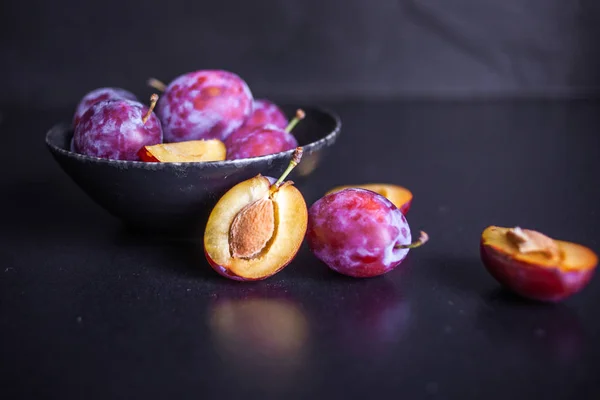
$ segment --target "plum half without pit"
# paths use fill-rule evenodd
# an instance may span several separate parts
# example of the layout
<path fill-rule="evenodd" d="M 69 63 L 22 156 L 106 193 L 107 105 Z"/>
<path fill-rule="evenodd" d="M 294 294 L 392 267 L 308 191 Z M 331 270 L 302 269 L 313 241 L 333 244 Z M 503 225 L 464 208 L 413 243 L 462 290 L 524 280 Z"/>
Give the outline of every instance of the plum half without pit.
<path fill-rule="evenodd" d="M 495 226 L 489 226 L 483 231 L 480 241 L 480 252 L 483 264 L 491 275 L 501 284 L 508 289 L 525 298 L 545 302 L 559 302 L 579 292 L 590 282 L 598 262 L 598 257 L 592 250 L 579 244 L 551 238 L 537 231 L 515 227 L 511 228 Z"/>
<path fill-rule="evenodd" d="M 223 276 L 238 281 L 253 281 L 266 279 L 280 271 L 290 263 L 300 248 L 306 232 L 308 215 L 307 206 L 302 193 L 294 186 L 292 181 L 285 181 L 290 172 L 301 160 L 303 149 L 299 146 L 294 152 L 290 164 L 278 180 L 260 174 L 237 184 L 227 191 L 218 201 L 209 215 L 204 234 L 204 252 L 207 260 L 213 269 Z"/>

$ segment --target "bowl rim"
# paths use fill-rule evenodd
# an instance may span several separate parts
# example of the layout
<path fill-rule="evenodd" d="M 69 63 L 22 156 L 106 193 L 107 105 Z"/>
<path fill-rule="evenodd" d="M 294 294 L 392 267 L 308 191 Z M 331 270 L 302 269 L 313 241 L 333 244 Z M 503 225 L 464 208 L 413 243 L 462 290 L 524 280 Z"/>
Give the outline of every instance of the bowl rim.
<path fill-rule="evenodd" d="M 69 149 L 65 149 L 54 144 L 51 140 L 56 131 L 67 131 L 71 130 L 71 124 L 66 122 L 59 122 L 50 128 L 45 135 L 45 143 L 52 151 L 68 157 L 88 162 L 107 165 L 122 168 L 137 167 L 150 170 L 157 170 L 167 168 L 195 168 L 193 167 L 211 168 L 230 167 L 239 168 L 243 167 L 250 162 L 272 161 L 276 159 L 289 157 L 294 151 L 294 149 L 282 152 L 260 156 L 240 159 L 215 161 L 173 162 L 152 162 L 110 159 L 86 155 L 74 152 Z M 333 119 L 335 125 L 332 131 L 323 137 L 317 140 L 302 146 L 304 153 L 310 153 L 315 148 L 332 140 L 337 138 L 341 132 L 342 124 L 340 116 L 335 112 L 328 108 L 320 106 L 300 106 L 284 104 L 288 107 L 302 108 L 304 110 L 312 110 L 328 116 Z"/>

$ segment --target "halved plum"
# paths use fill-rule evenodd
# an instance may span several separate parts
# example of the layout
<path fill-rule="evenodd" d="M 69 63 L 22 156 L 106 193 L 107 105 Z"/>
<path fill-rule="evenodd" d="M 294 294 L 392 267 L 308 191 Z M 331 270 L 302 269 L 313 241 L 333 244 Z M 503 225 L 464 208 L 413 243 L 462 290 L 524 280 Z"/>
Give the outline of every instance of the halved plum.
<path fill-rule="evenodd" d="M 512 228 L 489 226 L 483 231 L 480 242 L 480 252 L 483 263 L 490 274 L 502 285 L 523 297 L 539 301 L 556 302 L 563 300 L 581 291 L 590 281 L 595 271 L 598 261 L 597 255 L 590 249 L 582 245 L 565 241 L 553 239 L 537 231 L 516 227 Z"/>
<path fill-rule="evenodd" d="M 303 148 L 299 147 L 295 151 L 289 167 L 278 180 L 260 175 L 241 182 L 234 186 L 221 197 L 211 212 L 205 229 L 204 240 L 205 255 L 210 265 L 221 275 L 234 280 L 243 281 L 261 280 L 271 276 L 280 271 L 292 261 L 300 248 L 306 232 L 308 215 L 307 205 L 301 192 L 289 181 L 283 181 L 300 160 Z"/>
<path fill-rule="evenodd" d="M 141 160 L 147 162 L 197 162 L 220 161 L 225 160 L 226 154 L 226 148 L 223 142 L 217 139 L 208 139 L 206 140 L 194 140 L 190 141 L 158 144 L 141 148 L 138 154 Z"/>

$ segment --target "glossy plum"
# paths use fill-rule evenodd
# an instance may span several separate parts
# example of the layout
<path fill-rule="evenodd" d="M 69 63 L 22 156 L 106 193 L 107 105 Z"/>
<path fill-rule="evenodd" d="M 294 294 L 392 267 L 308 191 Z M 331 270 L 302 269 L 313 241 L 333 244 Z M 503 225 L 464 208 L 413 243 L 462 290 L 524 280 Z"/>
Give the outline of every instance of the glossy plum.
<path fill-rule="evenodd" d="M 152 111 L 155 99 L 152 106 L 148 107 L 136 101 L 120 99 L 122 100 L 107 100 L 95 104 L 84 113 L 74 132 L 74 147 L 78 152 L 86 155 L 109 159 L 139 161 L 138 151 L 144 146 L 162 143 L 162 129 L 159 119 Z"/>
<path fill-rule="evenodd" d="M 72 125 L 74 129 L 83 115 L 91 106 L 99 102 L 107 100 L 127 99 L 130 100 L 137 101 L 137 97 L 132 93 L 124 89 L 115 87 L 104 87 L 95 89 L 85 94 L 78 104 L 73 118 Z"/>
<path fill-rule="evenodd" d="M 314 203 L 309 210 L 307 241 L 313 254 L 332 269 L 342 274 L 354 277 L 374 277 L 391 271 L 404 260 L 410 250 L 404 247 L 411 244 L 411 232 L 405 217 L 399 209 L 386 198 L 372 191 L 358 188 L 349 188 L 325 196 Z"/>
<path fill-rule="evenodd" d="M 166 88 L 157 106 L 157 114 L 162 123 L 165 142 L 175 142 L 204 139 L 215 139 L 224 140 L 232 133 L 241 127 L 251 115 L 253 110 L 253 96 L 246 82 L 237 75 L 228 71 L 218 70 L 200 70 L 182 75 L 173 80 Z"/>

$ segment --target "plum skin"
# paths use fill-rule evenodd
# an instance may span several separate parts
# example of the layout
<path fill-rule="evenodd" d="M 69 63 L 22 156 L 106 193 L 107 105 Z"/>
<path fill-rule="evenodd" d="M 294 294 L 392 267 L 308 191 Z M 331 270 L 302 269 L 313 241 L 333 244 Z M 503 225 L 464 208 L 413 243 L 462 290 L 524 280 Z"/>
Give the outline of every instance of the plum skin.
<path fill-rule="evenodd" d="M 289 255 L 288 261 L 273 271 L 263 276 L 256 278 L 249 278 L 237 275 L 230 271 L 227 267 L 219 265 L 218 263 L 214 262 L 206 251 L 204 251 L 205 258 L 213 270 L 217 272 L 221 276 L 235 281 L 242 282 L 252 282 L 261 281 L 271 277 L 280 272 L 289 265 L 296 255 L 297 251 Z"/>
<path fill-rule="evenodd" d="M 93 90 L 84 95 L 78 104 L 72 122 L 72 127 L 75 128 L 83 115 L 91 106 L 99 102 L 107 100 L 126 99 L 134 101 L 138 101 L 137 97 L 131 92 L 121 88 L 115 87 L 101 87 Z"/>
<path fill-rule="evenodd" d="M 215 139 L 224 140 L 232 133 L 242 126 L 251 115 L 253 110 L 253 96 L 247 83 L 234 73 L 222 70 L 201 70 L 181 75 L 170 83 L 157 103 L 157 114 L 163 125 L 164 137 L 165 142 L 174 142 L 204 139 Z"/>
<path fill-rule="evenodd" d="M 122 99 L 120 100 L 107 100 L 96 103 L 85 112 L 75 130 L 73 138 L 73 149 L 82 154 L 103 158 L 117 160 L 140 161 L 138 151 L 144 146 L 162 143 L 163 135 L 160 121 L 153 112 L 144 125 L 142 118 L 148 111 L 149 107 L 136 101 Z"/>
<path fill-rule="evenodd" d="M 412 199 L 410 200 L 409 200 L 400 207 L 400 211 L 405 215 L 407 214 L 411 207 L 412 203 Z"/>
<path fill-rule="evenodd" d="M 292 150 L 298 146 L 298 142 L 293 135 L 273 125 L 266 125 L 268 126 L 254 128 L 248 132 L 244 130 L 239 130 L 235 132 L 224 141 L 227 149 L 227 160 L 250 158 L 283 152 Z"/>
<path fill-rule="evenodd" d="M 502 285 L 522 297 L 543 302 L 559 302 L 581 291 L 590 281 L 594 273 L 595 269 L 564 271 L 558 267 L 552 268 L 540 266 L 514 259 L 508 255 L 496 250 L 492 247 L 485 245 L 482 239 L 480 245 L 480 255 L 483 263 L 490 275 Z"/>
<path fill-rule="evenodd" d="M 393 249 L 396 244 L 406 245 L 411 243 L 411 232 L 405 217 L 399 209 L 385 197 L 369 190 L 354 188 L 349 188 L 325 196 L 315 202 L 309 209 L 308 227 L 306 236 L 309 247 L 315 256 L 333 270 L 345 275 L 358 278 L 375 277 L 389 272 L 397 267 L 407 256 L 409 249 Z"/>
<path fill-rule="evenodd" d="M 251 128 L 268 125 L 273 125 L 281 129 L 285 129 L 289 122 L 284 114 L 276 104 L 266 99 L 256 99 L 253 103 L 253 112 L 241 129 L 246 128 Z"/>

